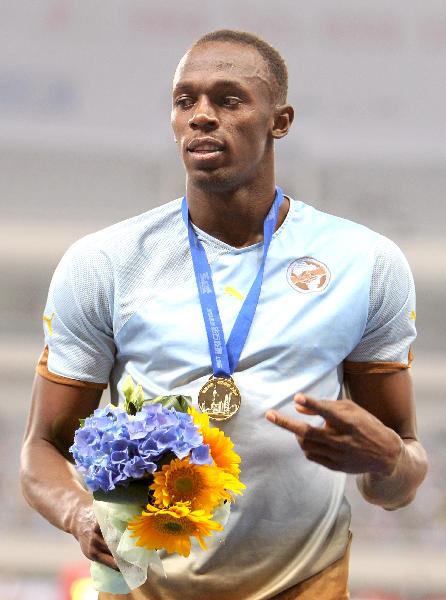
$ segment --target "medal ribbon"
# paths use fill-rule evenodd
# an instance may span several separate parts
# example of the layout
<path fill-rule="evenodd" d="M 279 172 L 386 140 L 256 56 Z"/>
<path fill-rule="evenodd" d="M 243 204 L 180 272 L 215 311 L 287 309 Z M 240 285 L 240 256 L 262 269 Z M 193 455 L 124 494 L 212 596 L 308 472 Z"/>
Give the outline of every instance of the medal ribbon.
<path fill-rule="evenodd" d="M 236 368 L 253 320 L 259 299 L 267 256 L 272 237 L 277 223 L 278 213 L 284 197 L 281 189 L 276 187 L 275 199 L 264 221 L 264 236 L 263 255 L 259 270 L 237 317 L 227 343 L 225 343 L 224 334 L 217 303 L 210 266 L 203 246 L 196 234 L 190 222 L 186 196 L 182 200 L 182 216 L 188 230 L 189 243 L 199 297 L 207 335 L 214 376 L 218 377 L 230 377 Z"/>

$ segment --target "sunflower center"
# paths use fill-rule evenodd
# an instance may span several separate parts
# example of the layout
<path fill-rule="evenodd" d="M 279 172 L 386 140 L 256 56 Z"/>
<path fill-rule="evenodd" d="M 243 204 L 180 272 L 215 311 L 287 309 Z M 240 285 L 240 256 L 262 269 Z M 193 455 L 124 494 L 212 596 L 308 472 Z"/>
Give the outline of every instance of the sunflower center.
<path fill-rule="evenodd" d="M 168 515 L 156 515 L 156 525 L 157 529 L 167 534 L 172 535 L 191 535 L 195 529 L 192 523 L 188 519 L 178 518 L 173 518 Z"/>
<path fill-rule="evenodd" d="M 193 482 L 190 477 L 184 476 L 176 479 L 175 483 L 175 487 L 178 492 L 182 494 L 187 493 L 191 491 L 193 487 Z"/>
<path fill-rule="evenodd" d="M 176 500 L 185 501 L 192 500 L 196 495 L 198 490 L 204 486 L 197 471 L 191 467 L 171 472 L 168 477 L 167 484 L 171 497 Z"/>
<path fill-rule="evenodd" d="M 172 533 L 178 533 L 183 530 L 180 524 L 175 522 L 167 522 L 164 527 L 165 527 L 166 530 Z"/>

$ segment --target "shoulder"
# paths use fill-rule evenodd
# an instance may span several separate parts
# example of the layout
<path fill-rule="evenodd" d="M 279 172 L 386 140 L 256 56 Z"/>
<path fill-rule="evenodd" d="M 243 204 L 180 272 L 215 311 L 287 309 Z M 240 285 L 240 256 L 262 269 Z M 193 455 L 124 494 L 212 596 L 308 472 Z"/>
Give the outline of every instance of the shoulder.
<path fill-rule="evenodd" d="M 400 269 L 410 274 L 410 268 L 402 251 L 395 242 L 378 232 L 364 225 L 351 220 L 328 213 L 297 200 L 291 200 L 292 212 L 292 220 L 296 234 L 311 237 L 319 236 L 323 243 L 338 249 L 343 253 L 348 247 L 353 251 L 352 256 L 365 251 L 369 256 L 374 270 L 387 271 L 392 268 L 396 270 Z"/>
<path fill-rule="evenodd" d="M 117 223 L 83 237 L 76 241 L 68 250 L 65 256 L 69 259 L 81 259 L 94 257 L 102 261 L 107 260 L 112 265 L 125 262 L 132 259 L 135 254 L 141 255 L 148 251 L 151 247 L 162 239 L 166 240 L 170 237 L 174 237 L 179 232 L 182 223 L 181 216 L 181 202 L 179 198 L 170 202 L 133 217 Z"/>
<path fill-rule="evenodd" d="M 138 308 L 152 297 L 184 276 L 184 265 L 187 258 L 187 232 L 181 216 L 181 198 L 81 238 L 70 247 L 62 259 L 55 273 L 50 291 L 54 298 L 57 294 L 71 298 L 82 305 L 82 310 L 96 313 L 100 312 L 102 320 L 107 316 L 107 322 L 113 322 L 113 330 L 116 335 Z"/>
<path fill-rule="evenodd" d="M 355 241 L 359 240 L 370 245 L 375 243 L 380 234 L 364 225 L 351 220 L 328 213 L 314 207 L 301 201 L 295 200 L 291 200 L 291 204 L 293 212 L 293 221 L 301 230 L 303 225 L 310 230 L 310 234 L 322 234 L 331 240 L 342 237 L 346 240 Z"/>
<path fill-rule="evenodd" d="M 294 250 L 302 255 L 312 256 L 328 265 L 343 278 L 349 273 L 364 282 L 364 278 L 370 277 L 372 272 L 376 246 L 380 234 L 365 226 L 350 220 L 327 213 L 299 201 L 292 201 L 291 210 L 291 225 L 288 229 L 289 233 L 288 241 Z"/>
<path fill-rule="evenodd" d="M 151 258 L 162 254 L 158 249 L 163 245 L 173 247 L 169 242 L 169 237 L 173 238 L 181 233 L 181 222 L 180 200 L 178 199 L 134 217 L 120 222 L 80 238 L 69 247 L 60 261 L 55 271 L 50 288 L 50 293 L 70 294 L 82 298 L 82 302 L 86 302 L 86 296 L 95 299 L 106 296 L 110 299 L 114 297 L 116 288 L 125 287 L 128 280 L 136 281 L 140 272 L 151 262 Z M 88 290 L 88 294 L 83 293 Z"/>
<path fill-rule="evenodd" d="M 414 282 L 411 270 L 406 258 L 402 251 L 396 243 L 383 235 L 379 235 L 375 244 L 374 261 L 370 293 L 370 303 L 369 318 L 379 312 L 384 305 L 388 307 L 394 306 L 397 308 L 406 302 L 408 297 L 413 296 L 415 292 Z"/>
<path fill-rule="evenodd" d="M 375 247 L 375 264 L 380 265 L 384 268 L 401 268 L 404 270 L 410 270 L 407 260 L 402 250 L 395 242 L 383 235 L 379 234 L 377 236 Z"/>

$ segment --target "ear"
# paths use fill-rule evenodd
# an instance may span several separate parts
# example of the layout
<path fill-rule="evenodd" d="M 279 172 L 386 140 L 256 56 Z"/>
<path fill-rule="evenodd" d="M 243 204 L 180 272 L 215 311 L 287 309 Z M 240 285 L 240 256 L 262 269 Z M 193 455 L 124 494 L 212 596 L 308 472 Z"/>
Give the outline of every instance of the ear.
<path fill-rule="evenodd" d="M 278 139 L 285 137 L 287 135 L 292 123 L 294 119 L 294 108 L 290 105 L 286 104 L 286 105 L 277 106 L 275 109 L 274 120 L 273 126 L 272 133 L 273 138 Z"/>

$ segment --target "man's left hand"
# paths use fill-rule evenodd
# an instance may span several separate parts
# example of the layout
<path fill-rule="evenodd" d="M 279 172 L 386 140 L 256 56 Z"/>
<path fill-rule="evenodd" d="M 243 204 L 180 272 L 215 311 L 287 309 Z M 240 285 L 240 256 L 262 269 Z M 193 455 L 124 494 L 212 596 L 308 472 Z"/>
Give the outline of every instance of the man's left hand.
<path fill-rule="evenodd" d="M 295 434 L 299 444 L 307 458 L 333 470 L 356 474 L 369 472 L 387 476 L 392 474 L 398 461 L 403 445 L 399 435 L 369 412 L 351 400 L 345 399 L 336 401 L 316 400 L 302 394 L 296 394 L 294 401 L 296 410 L 301 413 L 323 416 L 325 423 L 322 427 L 315 427 L 301 420 L 290 418 L 274 410 L 267 411 L 266 418 L 273 423 Z"/>

